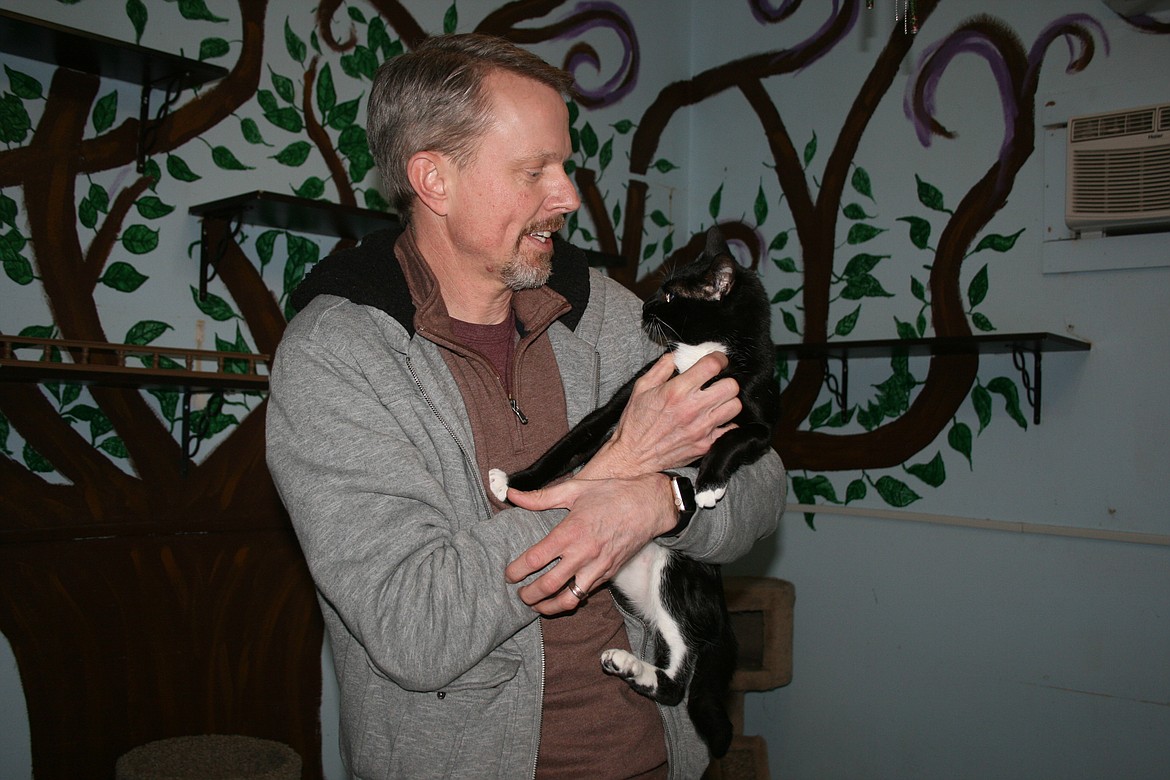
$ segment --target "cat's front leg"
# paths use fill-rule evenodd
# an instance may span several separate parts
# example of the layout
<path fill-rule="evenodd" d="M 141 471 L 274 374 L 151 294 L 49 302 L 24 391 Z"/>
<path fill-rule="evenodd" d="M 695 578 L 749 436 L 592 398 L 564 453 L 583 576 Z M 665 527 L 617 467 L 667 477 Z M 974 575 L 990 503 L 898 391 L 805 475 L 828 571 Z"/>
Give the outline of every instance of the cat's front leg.
<path fill-rule="evenodd" d="M 725 494 L 731 475 L 741 467 L 754 462 L 762 456 L 770 445 L 770 433 L 768 427 L 761 424 L 748 424 L 726 432 L 716 441 L 702 461 L 696 478 L 695 501 L 698 506 L 711 509 Z"/>

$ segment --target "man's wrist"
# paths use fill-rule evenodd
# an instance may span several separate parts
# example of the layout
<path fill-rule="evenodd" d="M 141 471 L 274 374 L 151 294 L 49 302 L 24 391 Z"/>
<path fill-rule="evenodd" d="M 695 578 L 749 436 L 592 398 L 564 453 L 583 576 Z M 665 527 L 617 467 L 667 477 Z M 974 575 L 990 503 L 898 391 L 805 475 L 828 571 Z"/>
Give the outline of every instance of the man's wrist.
<path fill-rule="evenodd" d="M 673 502 L 677 513 L 677 520 L 675 525 L 667 531 L 661 534 L 656 538 L 674 538 L 683 532 L 689 524 L 697 508 L 693 484 L 688 477 L 672 472 L 660 472 L 669 479 L 669 485 Z"/>

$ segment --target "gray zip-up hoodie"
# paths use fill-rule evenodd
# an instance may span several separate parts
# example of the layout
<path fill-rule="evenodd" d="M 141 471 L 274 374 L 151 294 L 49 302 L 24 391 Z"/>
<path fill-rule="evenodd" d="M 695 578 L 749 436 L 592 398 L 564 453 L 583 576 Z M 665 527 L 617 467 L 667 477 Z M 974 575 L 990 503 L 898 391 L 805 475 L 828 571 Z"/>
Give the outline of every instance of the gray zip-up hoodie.
<path fill-rule="evenodd" d="M 436 346 L 413 331 L 413 305 L 393 251 L 394 231 L 369 235 L 360 246 L 325 259 L 297 290 L 292 303 L 303 310 L 288 325 L 273 365 L 267 422 L 268 464 L 296 531 L 318 591 L 340 687 L 342 757 L 351 775 L 361 778 L 524 778 L 534 773 L 540 731 L 543 653 L 538 617 L 503 579 L 505 566 L 542 537 L 564 516 L 563 510 L 532 512 L 512 507 L 493 516 L 477 470 L 472 432 L 459 390 Z M 548 331 L 562 376 L 570 426 L 580 420 L 660 351 L 640 329 L 640 301 L 621 285 L 588 268 L 582 252 L 558 240 L 551 284 L 572 306 Z M 727 562 L 744 554 L 757 539 L 773 531 L 784 508 L 786 480 L 778 457 L 773 453 L 736 475 L 725 498 L 713 509 L 700 511 L 679 538 L 660 542 L 710 562 Z M 706 749 L 693 730 L 683 706 L 662 708 L 671 778 L 699 777 L 707 763 Z M 638 619 L 625 617 L 632 649 L 647 656 L 650 637 Z"/>

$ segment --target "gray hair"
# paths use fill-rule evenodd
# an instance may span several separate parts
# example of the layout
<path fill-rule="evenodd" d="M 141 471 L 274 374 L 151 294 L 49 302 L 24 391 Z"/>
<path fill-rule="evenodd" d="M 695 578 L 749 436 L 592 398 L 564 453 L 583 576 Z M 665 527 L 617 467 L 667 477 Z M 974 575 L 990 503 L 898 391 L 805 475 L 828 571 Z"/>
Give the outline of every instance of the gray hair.
<path fill-rule="evenodd" d="M 404 220 L 408 220 L 415 195 L 407 176 L 407 161 L 419 151 L 435 151 L 448 155 L 459 166 L 473 160 L 480 138 L 491 122 L 491 97 L 482 86 L 486 76 L 499 69 L 539 82 L 568 97 L 572 90 L 572 75 L 502 38 L 479 34 L 432 36 L 412 51 L 385 62 L 377 71 L 368 103 L 367 133 L 371 152 L 380 171 L 388 199 Z"/>

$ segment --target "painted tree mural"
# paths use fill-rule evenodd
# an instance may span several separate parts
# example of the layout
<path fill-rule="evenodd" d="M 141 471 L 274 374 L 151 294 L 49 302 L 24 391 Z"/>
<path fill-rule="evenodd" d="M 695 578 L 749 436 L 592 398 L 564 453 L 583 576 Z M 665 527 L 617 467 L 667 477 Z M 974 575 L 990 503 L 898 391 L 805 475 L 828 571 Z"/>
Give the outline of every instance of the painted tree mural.
<path fill-rule="evenodd" d="M 174 387 L 134 388 L 56 382 L 0 382 L 0 581 L 6 594 L 0 625 L 14 647 L 27 697 L 37 777 L 74 776 L 79 766 L 103 776 L 119 753 L 149 739 L 185 732 L 239 731 L 286 741 L 305 758 L 306 777 L 319 776 L 320 623 L 306 573 L 263 463 L 263 396 L 239 393 L 215 398 L 192 416 L 207 448 L 190 464 L 179 440 L 180 394 Z M 1069 45 L 1069 74 L 1088 68 L 1106 37 L 1098 21 L 1083 14 L 1056 19 L 1029 45 L 994 17 L 973 17 L 948 32 L 933 30 L 934 1 L 915 3 L 919 40 L 930 39 L 904 87 L 908 128 L 925 144 L 954 136 L 934 108 L 942 74 L 961 55 L 983 59 L 1005 107 L 1003 145 L 967 192 L 949 193 L 915 176 L 920 211 L 883 222 L 868 213 L 880 191 L 857 152 L 879 103 L 901 86 L 914 35 L 897 26 L 880 47 L 839 128 L 821 128 L 809 138 L 794 139 L 766 84 L 819 66 L 854 30 L 866 7 L 855 0 L 815 4 L 824 18 L 811 35 L 789 47 L 733 59 L 657 90 L 642 114 L 595 126 L 595 111 L 619 109 L 638 83 L 642 55 L 634 23 L 620 3 L 515 0 L 469 24 L 453 1 L 441 17 L 444 31 L 480 31 L 563 52 L 562 64 L 587 82 L 571 105 L 574 157 L 569 164 L 584 204 L 569 226 L 570 238 L 625 259 L 610 274 L 642 295 L 657 285 L 659 270 L 698 252 L 705 225 L 678 226 L 650 201 L 647 172 L 682 180 L 687 170 L 658 151 L 684 114 L 725 93 L 738 93 L 759 125 L 761 157 L 774 174 L 739 217 L 727 219 L 722 186 L 710 195 L 708 213 L 760 268 L 782 280 L 773 293 L 778 331 L 811 345 L 850 336 L 870 299 L 894 297 L 874 272 L 894 251 L 867 248 L 883 233 L 903 235 L 915 268 L 898 292 L 908 305 L 892 327 L 894 337 L 960 336 L 996 328 L 977 308 L 991 294 L 987 262 L 963 286 L 961 270 L 986 254 L 1010 252 L 1020 232 L 988 230 L 1033 151 L 1038 74 L 1053 43 Z M 3 326 L 5 335 L 139 344 L 183 342 L 168 310 L 118 325 L 108 296 L 133 296 L 135 312 L 153 312 L 147 285 L 163 247 L 190 233 L 191 218 L 177 205 L 209 169 L 236 186 L 218 197 L 254 190 L 252 170 L 277 171 L 292 195 L 384 211 L 362 125 L 363 105 L 376 67 L 427 37 L 421 2 L 324 0 L 301 14 L 268 0 L 127 1 L 123 9 L 136 41 L 167 12 L 199 32 L 198 59 L 232 64 L 226 78 L 180 95 L 153 132 L 153 151 L 142 173 L 134 172 L 140 122 L 108 81 L 58 68 L 46 82 L 5 60 L 6 90 L 0 99 L 0 210 L 3 296 L 44 296 L 44 319 Z M 948 457 L 970 465 L 975 433 L 957 414 L 970 401 L 982 430 L 999 396 L 1008 415 L 1026 428 L 1014 379 L 979 377 L 979 358 L 975 354 L 934 356 L 920 377 L 899 357 L 872 396 L 841 410 L 825 399 L 823 360 L 778 361 L 784 416 L 774 442 L 793 475 L 793 494 L 803 503 L 845 503 L 872 497 L 903 507 L 918 497 L 901 473 L 935 489 L 946 480 L 943 452 L 926 457 L 936 440 L 947 439 Z M 213 239 L 223 250 L 206 297 L 192 283 L 188 317 L 209 319 L 216 350 L 272 354 L 288 317 L 287 294 L 337 242 L 282 230 L 216 224 Z M 802 6 L 801 0 L 744 0 L 756 25 L 785 25 Z M 827 475 L 845 472 L 851 477 L 840 496 Z M 1156 20 L 1134 18 L 1135 27 L 1165 34 Z M 193 279 L 198 247 L 191 243 L 186 258 Z M 600 33 L 610 42 L 601 50 L 588 42 Z"/>

